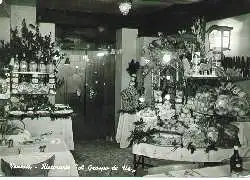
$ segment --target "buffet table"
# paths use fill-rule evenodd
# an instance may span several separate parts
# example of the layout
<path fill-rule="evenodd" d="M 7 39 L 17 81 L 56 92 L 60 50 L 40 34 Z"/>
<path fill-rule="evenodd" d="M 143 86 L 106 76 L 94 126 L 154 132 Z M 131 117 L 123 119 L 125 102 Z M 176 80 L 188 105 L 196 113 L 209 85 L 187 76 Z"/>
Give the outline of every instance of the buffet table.
<path fill-rule="evenodd" d="M 187 168 L 183 169 L 175 170 L 171 170 L 170 168 L 162 171 L 160 174 L 155 174 L 143 176 L 146 177 L 175 177 L 179 178 L 188 177 L 197 177 L 216 178 L 227 177 L 231 177 L 230 172 L 230 167 L 228 163 L 227 165 L 219 166 L 209 167 L 194 169 Z M 247 169 L 242 173 L 241 173 L 240 177 L 250 177 L 250 168 L 249 170 L 250 165 L 250 161 L 246 161 L 248 162 L 244 162 L 243 165 L 244 169 Z M 172 169 L 175 169 L 174 165 Z M 178 167 L 175 168 L 178 169 Z"/>
<path fill-rule="evenodd" d="M 138 165 L 140 165 L 141 164 L 143 168 L 144 166 L 144 157 L 169 160 L 176 161 L 197 162 L 197 163 L 212 162 L 221 162 L 228 159 L 232 155 L 233 151 L 232 149 L 218 149 L 218 151 L 209 151 L 209 153 L 205 153 L 205 149 L 197 149 L 193 154 L 185 148 L 179 148 L 175 149 L 174 147 L 167 147 L 149 144 L 143 143 L 139 143 L 141 144 L 134 144 L 132 147 L 132 152 L 134 155 L 134 168 L 137 169 Z M 250 157 L 250 145 L 249 147 L 250 139 L 250 122 L 236 122 L 234 123 L 239 129 L 239 138 L 242 145 L 239 152 L 242 157 Z"/>
<path fill-rule="evenodd" d="M 128 139 L 135 127 L 134 122 L 135 122 L 139 121 L 142 116 L 140 116 L 140 112 L 139 112 L 135 114 L 122 113 L 120 114 L 118 126 L 116 136 L 116 141 L 120 144 L 120 148 L 126 148 L 130 145 L 130 141 Z M 234 122 L 233 124 L 237 126 L 239 128 L 239 132 L 238 136 L 240 141 L 242 145 L 246 145 L 250 144 L 250 122 Z M 157 127 L 157 118 L 156 116 L 154 117 L 143 117 L 143 120 L 146 124 L 145 129 Z"/>
<path fill-rule="evenodd" d="M 59 138 L 63 141 L 64 141 L 66 145 L 68 150 L 74 150 L 73 132 L 72 127 L 72 121 L 71 117 L 65 118 L 56 118 L 55 120 L 51 120 L 51 118 L 49 117 L 40 117 L 37 119 L 36 117 L 35 119 L 27 118 L 23 119 L 23 121 L 27 130 L 31 133 L 32 136 L 39 136 L 45 133 L 52 132 L 51 137 Z"/>
<path fill-rule="evenodd" d="M 175 147 L 166 147 L 154 145 L 143 143 L 139 144 L 134 144 L 132 147 L 132 153 L 136 156 L 148 157 L 157 159 L 161 159 L 177 161 L 194 162 L 201 162 L 199 163 L 208 162 L 222 162 L 223 160 L 227 160 L 232 155 L 233 151 L 232 149 L 219 149 L 216 151 L 209 151 L 209 153 L 205 153 L 205 149 L 201 148 L 196 150 L 193 154 L 185 148 L 179 148 L 175 149 Z M 246 147 L 241 147 L 239 153 L 240 153 L 242 157 L 250 157 L 250 147 L 244 146 Z M 138 162 L 134 162 L 135 164 Z M 133 160 L 136 161 L 136 159 Z"/>

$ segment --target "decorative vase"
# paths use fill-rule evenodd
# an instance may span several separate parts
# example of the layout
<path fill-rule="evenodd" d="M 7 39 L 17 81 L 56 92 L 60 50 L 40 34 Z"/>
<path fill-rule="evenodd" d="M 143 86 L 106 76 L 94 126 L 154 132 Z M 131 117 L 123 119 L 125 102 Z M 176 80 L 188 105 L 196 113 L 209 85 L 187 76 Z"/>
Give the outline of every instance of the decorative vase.
<path fill-rule="evenodd" d="M 20 64 L 20 71 L 23 72 L 27 72 L 27 65 L 28 65 L 26 61 L 21 61 Z"/>
<path fill-rule="evenodd" d="M 35 61 L 31 61 L 29 65 L 31 73 L 32 72 L 36 72 L 37 70 L 37 63 Z"/>
<path fill-rule="evenodd" d="M 40 62 L 39 67 L 39 71 L 43 73 L 47 72 L 46 71 L 46 66 L 44 62 Z"/>
<path fill-rule="evenodd" d="M 55 72 L 54 71 L 55 68 L 53 63 L 49 63 L 48 65 L 47 63 L 47 73 L 51 74 Z"/>
<path fill-rule="evenodd" d="M 19 71 L 19 64 L 18 60 L 15 60 L 14 63 L 14 71 L 17 72 Z"/>

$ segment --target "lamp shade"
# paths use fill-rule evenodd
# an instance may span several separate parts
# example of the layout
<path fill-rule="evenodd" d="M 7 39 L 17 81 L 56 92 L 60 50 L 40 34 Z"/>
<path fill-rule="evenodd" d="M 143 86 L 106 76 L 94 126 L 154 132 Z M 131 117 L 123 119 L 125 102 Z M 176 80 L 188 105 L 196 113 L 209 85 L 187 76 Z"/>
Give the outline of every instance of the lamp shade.
<path fill-rule="evenodd" d="M 70 63 L 70 62 L 69 58 L 66 58 L 64 65 L 69 65 Z"/>
<path fill-rule="evenodd" d="M 220 26 L 214 25 L 210 27 L 207 32 L 208 32 L 209 42 L 209 49 L 215 51 L 219 51 L 230 50 L 230 40 L 231 32 L 233 28 L 232 27 L 222 26 Z"/>

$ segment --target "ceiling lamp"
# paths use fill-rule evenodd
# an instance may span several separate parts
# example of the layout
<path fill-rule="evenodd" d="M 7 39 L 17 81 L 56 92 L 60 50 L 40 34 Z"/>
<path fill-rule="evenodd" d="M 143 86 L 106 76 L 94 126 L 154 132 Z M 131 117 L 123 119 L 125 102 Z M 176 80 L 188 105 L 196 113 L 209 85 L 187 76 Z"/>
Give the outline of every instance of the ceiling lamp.
<path fill-rule="evenodd" d="M 122 15 L 127 15 L 132 7 L 132 5 L 131 1 L 127 0 L 125 0 L 125 1 L 120 3 L 119 6 L 120 11 Z"/>

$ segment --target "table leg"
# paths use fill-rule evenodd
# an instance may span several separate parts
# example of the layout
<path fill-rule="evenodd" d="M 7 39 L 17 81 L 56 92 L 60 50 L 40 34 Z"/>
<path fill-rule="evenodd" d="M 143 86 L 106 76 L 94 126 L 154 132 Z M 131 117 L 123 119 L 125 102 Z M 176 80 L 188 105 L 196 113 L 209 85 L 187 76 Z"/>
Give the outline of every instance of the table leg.
<path fill-rule="evenodd" d="M 141 159 L 142 167 L 144 170 L 144 164 L 145 166 L 144 161 L 144 156 L 142 154 Z"/>
<path fill-rule="evenodd" d="M 133 156 L 133 167 L 134 165 L 133 169 L 135 170 L 134 175 L 135 177 L 137 170 L 137 155 L 135 153 Z"/>

